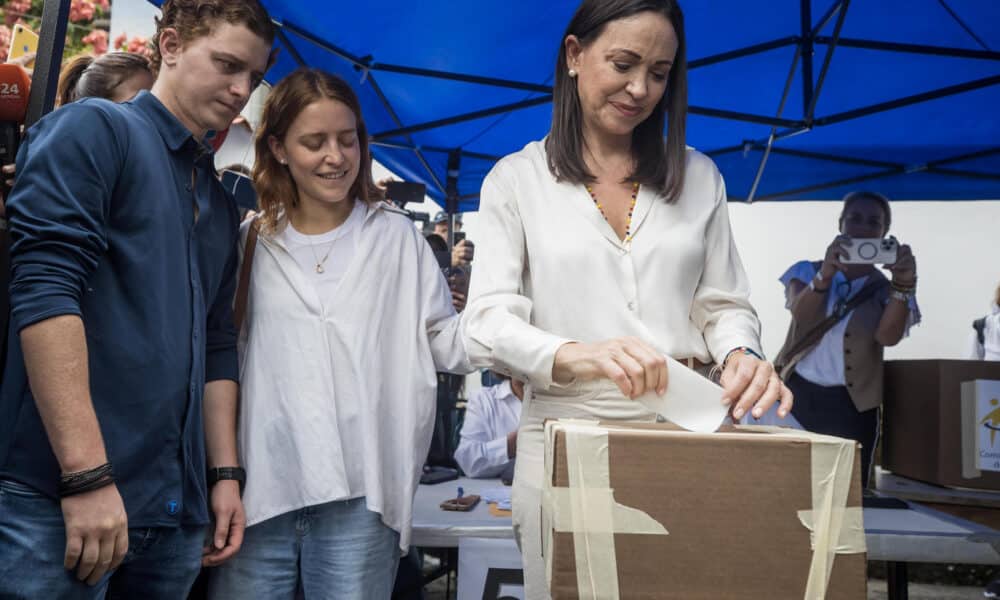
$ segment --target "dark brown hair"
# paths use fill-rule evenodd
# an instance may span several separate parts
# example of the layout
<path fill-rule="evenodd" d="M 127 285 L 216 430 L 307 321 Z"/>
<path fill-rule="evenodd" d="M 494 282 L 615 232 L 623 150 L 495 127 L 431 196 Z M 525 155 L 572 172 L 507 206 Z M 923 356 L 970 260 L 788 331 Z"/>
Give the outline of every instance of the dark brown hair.
<path fill-rule="evenodd" d="M 555 74 L 552 127 L 545 143 L 550 172 L 558 179 L 576 183 L 590 183 L 596 179 L 587 168 L 583 158 L 582 112 L 576 82 L 568 73 L 565 39 L 574 34 L 584 47 L 600 36 L 608 23 L 644 12 L 652 12 L 663 15 L 672 25 L 678 42 L 676 57 L 669 73 L 665 92 L 650 116 L 636 127 L 632 135 L 632 152 L 638 166 L 628 179 L 653 188 L 670 202 L 676 200 L 683 188 L 686 156 L 687 70 L 683 14 L 676 0 L 584 0 L 572 18 L 560 42 Z M 668 120 L 666 143 L 663 139 L 664 123 Z"/>
<path fill-rule="evenodd" d="M 166 0 L 161 7 L 161 17 L 156 19 L 156 32 L 152 40 L 152 55 L 150 61 L 152 72 L 158 73 L 162 59 L 159 48 L 160 35 L 164 29 L 171 28 L 177 31 L 183 44 L 211 34 L 214 26 L 220 22 L 244 26 L 270 44 L 274 42 L 275 28 L 267 12 L 257 0 Z"/>
<path fill-rule="evenodd" d="M 842 230 L 844 220 L 851 205 L 857 201 L 862 200 L 870 200 L 879 205 L 882 210 L 884 217 L 884 229 L 883 236 L 887 234 L 890 228 L 892 219 L 890 203 L 889 199 L 882 194 L 876 192 L 863 190 L 851 192 L 844 196 L 842 203 L 842 211 L 839 220 L 839 225 Z"/>
<path fill-rule="evenodd" d="M 313 103 L 323 99 L 330 99 L 345 104 L 355 115 L 360 156 L 359 172 L 349 191 L 350 195 L 366 203 L 375 202 L 384 199 L 384 191 L 373 182 L 367 129 L 362 117 L 360 102 L 351 87 L 339 77 L 318 69 L 299 68 L 279 82 L 271 91 L 265 103 L 255 141 L 256 159 L 252 174 L 261 213 L 260 218 L 265 231 L 274 232 L 279 221 L 298 200 L 297 187 L 287 167 L 281 164 L 270 148 L 269 139 L 273 137 L 283 142 L 291 125 L 303 110 Z"/>
<path fill-rule="evenodd" d="M 125 52 L 112 52 L 97 57 L 82 55 L 73 59 L 63 67 L 58 83 L 57 100 L 59 106 L 67 104 L 84 97 L 112 98 L 117 87 L 133 76 L 140 73 L 151 73 L 148 58 L 138 54 Z"/>

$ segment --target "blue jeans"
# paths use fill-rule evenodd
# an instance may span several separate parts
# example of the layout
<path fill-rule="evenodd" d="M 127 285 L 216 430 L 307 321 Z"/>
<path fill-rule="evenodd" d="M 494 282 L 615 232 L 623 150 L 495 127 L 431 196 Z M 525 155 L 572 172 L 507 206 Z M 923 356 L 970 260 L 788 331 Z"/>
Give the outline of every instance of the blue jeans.
<path fill-rule="evenodd" d="M 248 598 L 266 598 L 270 600 L 294 600 L 300 587 L 305 599 L 330 598 L 386 600 L 390 598 L 400 553 L 398 533 L 382 523 L 379 515 L 367 509 L 363 498 L 317 505 L 286 513 L 247 528 L 241 550 L 231 559 L 211 572 L 208 597 L 212 600 L 242 600 Z"/>
<path fill-rule="evenodd" d="M 93 587 L 76 579 L 75 572 L 63 568 L 66 539 L 62 510 L 59 503 L 27 486 L 10 480 L 0 480 L 0 599 L 90 600 L 140 597 L 144 600 L 177 600 L 185 597 L 199 571 L 206 530 L 205 526 L 175 528 L 129 528 L 129 548 L 124 560 L 116 570 L 107 574 Z"/>

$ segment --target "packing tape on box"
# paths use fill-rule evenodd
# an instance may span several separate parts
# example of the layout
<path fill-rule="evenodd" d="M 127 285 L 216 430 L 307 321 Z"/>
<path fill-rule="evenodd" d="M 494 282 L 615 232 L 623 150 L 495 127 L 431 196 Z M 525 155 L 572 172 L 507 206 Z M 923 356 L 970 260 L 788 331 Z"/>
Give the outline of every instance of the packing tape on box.
<path fill-rule="evenodd" d="M 547 579 L 551 582 L 553 537 L 555 531 L 573 533 L 578 595 L 581 600 L 602 599 L 616 600 L 620 598 L 614 538 L 615 534 L 637 534 L 668 535 L 665 527 L 643 511 L 619 504 L 614 499 L 614 490 L 610 488 L 610 473 L 608 451 L 608 428 L 600 426 L 595 421 L 573 420 L 546 423 L 545 433 L 549 448 L 554 440 L 556 425 L 565 433 L 569 487 L 553 487 L 552 482 L 555 453 L 547 453 L 543 494 L 543 552 L 546 558 Z"/>
<path fill-rule="evenodd" d="M 810 442 L 811 460 L 812 509 L 796 512 L 800 521 L 811 533 L 811 545 L 813 552 L 804 598 L 808 600 L 825 598 L 836 554 L 866 553 L 866 544 L 862 507 L 847 507 L 856 448 L 856 443 L 850 440 L 803 431 L 769 426 L 738 426 L 737 430 L 758 430 L 789 439 L 804 439 Z"/>

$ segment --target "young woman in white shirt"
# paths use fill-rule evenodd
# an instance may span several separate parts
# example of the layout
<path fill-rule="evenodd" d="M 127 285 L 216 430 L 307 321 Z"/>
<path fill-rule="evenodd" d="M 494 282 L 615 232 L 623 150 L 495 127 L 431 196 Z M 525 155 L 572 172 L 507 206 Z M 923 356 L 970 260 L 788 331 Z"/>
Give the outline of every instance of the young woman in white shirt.
<path fill-rule="evenodd" d="M 699 365 L 723 364 L 724 401 L 733 406 L 733 416 L 760 415 L 779 400 L 782 415 L 791 408 L 792 398 L 768 362 L 760 359 L 759 322 L 748 300 L 748 283 L 731 235 L 723 181 L 713 161 L 684 144 L 687 97 L 683 20 L 680 8 L 673 0 L 584 0 L 560 43 L 555 78 L 552 127 L 547 138 L 501 160 L 483 182 L 476 268 L 465 314 L 466 345 L 475 365 L 488 366 L 529 383 L 518 436 L 513 499 L 515 529 L 523 555 L 526 598 L 548 598 L 540 544 L 539 521 L 544 419 L 564 417 L 633 420 L 655 419 L 635 398 L 650 390 L 663 395 L 668 385 L 664 355 Z"/>
<path fill-rule="evenodd" d="M 267 99 L 257 137 L 253 177 L 261 209 L 257 220 L 243 225 L 244 245 L 251 226 L 260 228 L 251 269 L 246 317 L 240 343 L 241 400 L 238 431 L 241 463 L 246 469 L 245 505 L 248 526 L 240 553 L 212 575 L 210 598 L 294 598 L 298 588 L 307 598 L 389 598 L 401 549 L 408 547 L 412 501 L 432 432 L 437 371 L 468 372 L 469 368 L 448 286 L 426 241 L 406 216 L 386 203 L 372 179 L 368 137 L 356 95 L 342 79 L 316 69 L 300 69 L 279 82 Z"/>

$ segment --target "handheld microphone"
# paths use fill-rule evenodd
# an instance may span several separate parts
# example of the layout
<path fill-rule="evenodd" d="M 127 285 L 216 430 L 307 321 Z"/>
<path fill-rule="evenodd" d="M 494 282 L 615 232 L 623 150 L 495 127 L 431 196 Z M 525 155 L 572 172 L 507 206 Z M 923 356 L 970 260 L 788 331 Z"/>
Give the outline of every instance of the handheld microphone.
<path fill-rule="evenodd" d="M 0 167 L 14 163 L 21 137 L 21 128 L 24 122 L 29 100 L 31 80 L 26 71 L 18 65 L 10 64 L 0 64 Z"/>

